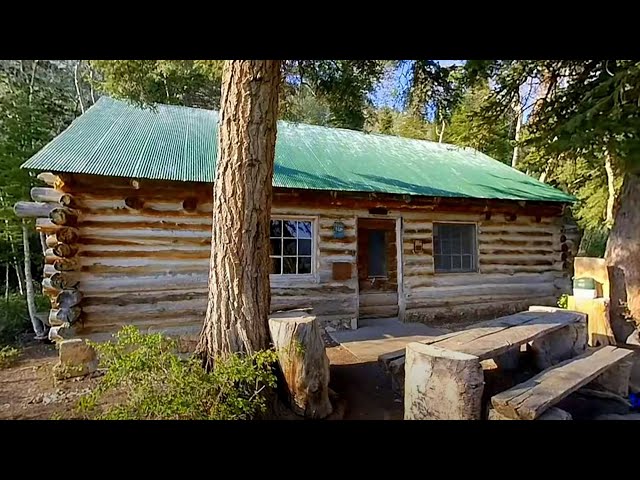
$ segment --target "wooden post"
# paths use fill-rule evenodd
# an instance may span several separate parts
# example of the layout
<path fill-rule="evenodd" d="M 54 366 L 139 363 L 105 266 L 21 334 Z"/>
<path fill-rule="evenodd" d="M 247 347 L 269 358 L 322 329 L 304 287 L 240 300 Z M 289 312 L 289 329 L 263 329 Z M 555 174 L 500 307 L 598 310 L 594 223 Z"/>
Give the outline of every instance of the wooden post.
<path fill-rule="evenodd" d="M 405 420 L 480 420 L 482 412 L 482 396 L 484 388 L 484 380 L 483 371 L 478 357 L 412 341 L 406 346 L 404 416 Z"/>
<path fill-rule="evenodd" d="M 319 419 L 327 416 L 332 413 L 332 408 L 329 398 L 329 362 L 319 328 L 315 316 L 307 315 L 296 312 L 289 314 L 277 314 L 269 319 L 269 326 L 273 342 L 278 354 L 279 361 L 290 397 L 290 404 L 293 411 L 298 414 L 310 418 Z"/>

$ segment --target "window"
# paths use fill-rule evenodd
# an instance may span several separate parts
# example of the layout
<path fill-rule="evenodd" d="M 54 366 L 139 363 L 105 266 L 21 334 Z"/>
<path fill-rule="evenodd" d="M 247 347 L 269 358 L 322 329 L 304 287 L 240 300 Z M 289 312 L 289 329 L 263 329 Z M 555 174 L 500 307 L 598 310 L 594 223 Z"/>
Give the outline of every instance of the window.
<path fill-rule="evenodd" d="M 270 236 L 272 269 L 270 273 L 279 275 L 283 274 L 287 275 L 294 274 L 312 274 L 312 222 L 309 220 L 298 220 L 272 219 L 270 226 Z"/>
<path fill-rule="evenodd" d="M 368 236 L 368 277 L 386 277 L 387 273 L 386 262 L 386 252 L 385 231 L 379 230 L 370 230 Z"/>
<path fill-rule="evenodd" d="M 476 228 L 475 224 L 434 224 L 433 231 L 435 272 L 476 272 L 476 240 L 475 236 Z"/>

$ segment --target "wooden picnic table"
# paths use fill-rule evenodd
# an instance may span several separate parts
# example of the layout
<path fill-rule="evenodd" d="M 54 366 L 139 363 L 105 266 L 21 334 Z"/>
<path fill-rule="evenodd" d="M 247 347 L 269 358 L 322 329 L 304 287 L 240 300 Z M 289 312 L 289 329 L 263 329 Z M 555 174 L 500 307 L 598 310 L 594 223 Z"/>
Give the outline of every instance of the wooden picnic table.
<path fill-rule="evenodd" d="M 450 333 L 420 342 L 426 345 L 432 345 L 442 348 L 478 357 L 478 361 L 495 358 L 524 344 L 554 332 L 570 324 L 585 321 L 585 315 L 578 312 L 568 311 L 526 311 L 477 324 L 474 328 Z M 378 359 L 388 371 L 392 365 L 404 364 L 405 348 L 381 355 Z"/>
<path fill-rule="evenodd" d="M 402 365 L 408 377 L 405 382 L 405 418 L 458 418 L 481 419 L 481 399 L 484 386 L 483 360 L 495 359 L 510 351 L 519 350 L 521 345 L 546 338 L 553 338 L 567 344 L 572 342 L 564 342 L 565 332 L 569 337 L 571 327 L 584 333 L 584 345 L 575 345 L 583 350 L 586 345 L 586 316 L 582 313 L 562 310 L 541 311 L 532 306 L 532 310 L 481 323 L 471 329 L 454 332 L 421 342 L 408 344 L 405 351 L 394 352 L 381 356 L 379 360 L 392 372 Z M 581 351 L 569 351 L 568 356 L 578 355 Z"/>

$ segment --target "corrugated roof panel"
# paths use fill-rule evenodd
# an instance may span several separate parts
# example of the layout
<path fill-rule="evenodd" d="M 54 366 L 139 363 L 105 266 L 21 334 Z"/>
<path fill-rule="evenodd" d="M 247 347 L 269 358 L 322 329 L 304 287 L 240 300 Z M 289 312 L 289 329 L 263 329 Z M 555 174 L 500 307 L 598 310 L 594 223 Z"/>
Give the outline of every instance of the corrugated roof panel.
<path fill-rule="evenodd" d="M 570 202 L 575 198 L 532 178 L 475 150 L 427 141 L 279 121 L 273 183 L 275 187 L 372 192 L 449 197 L 463 197 Z M 218 113 L 214 111 L 177 106 L 157 105 L 154 109 L 139 107 L 103 96 L 67 129 L 24 164 L 24 168 L 65 172 L 186 181 L 213 182 L 217 144 Z"/>

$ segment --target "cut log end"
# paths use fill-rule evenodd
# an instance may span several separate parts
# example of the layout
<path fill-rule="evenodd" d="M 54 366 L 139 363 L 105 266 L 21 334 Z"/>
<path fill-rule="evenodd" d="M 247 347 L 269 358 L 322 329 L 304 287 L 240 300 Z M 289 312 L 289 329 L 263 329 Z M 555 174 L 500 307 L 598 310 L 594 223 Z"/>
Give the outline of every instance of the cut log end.
<path fill-rule="evenodd" d="M 49 217 L 54 224 L 61 226 L 73 226 L 77 224 L 78 218 L 77 212 L 65 207 L 55 208 L 49 213 Z"/>
<path fill-rule="evenodd" d="M 269 319 L 269 325 L 274 346 L 278 353 L 279 361 L 288 390 L 292 410 L 296 413 L 305 417 L 317 419 L 324 418 L 333 412 L 329 397 L 329 362 L 316 318 L 311 316 L 298 313 L 297 316 L 278 316 Z M 286 314 L 291 315 L 291 311 Z"/>

